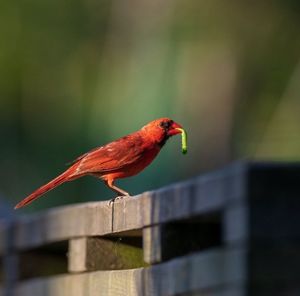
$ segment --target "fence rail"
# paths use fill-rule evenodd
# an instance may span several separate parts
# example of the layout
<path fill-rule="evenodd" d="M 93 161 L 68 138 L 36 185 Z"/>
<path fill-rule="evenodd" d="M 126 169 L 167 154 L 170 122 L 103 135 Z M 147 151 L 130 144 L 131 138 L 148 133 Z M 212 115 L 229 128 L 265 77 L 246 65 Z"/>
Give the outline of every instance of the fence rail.
<path fill-rule="evenodd" d="M 270 163 L 237 163 L 215 172 L 134 197 L 118 201 L 109 207 L 108 202 L 92 202 L 55 208 L 36 214 L 20 217 L 5 225 L 1 225 L 0 234 L 0 254 L 2 258 L 2 271 L 3 277 L 1 295 L 22 295 L 49 296 L 72 295 L 76 296 L 113 295 L 171 295 L 239 296 L 246 295 L 300 295 L 300 185 L 300 164 Z"/>

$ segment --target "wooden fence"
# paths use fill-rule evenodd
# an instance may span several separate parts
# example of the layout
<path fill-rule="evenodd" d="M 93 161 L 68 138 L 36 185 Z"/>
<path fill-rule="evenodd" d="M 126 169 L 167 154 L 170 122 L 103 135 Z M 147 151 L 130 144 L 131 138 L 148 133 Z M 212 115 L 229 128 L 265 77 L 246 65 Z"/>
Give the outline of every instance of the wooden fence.
<path fill-rule="evenodd" d="M 224 169 L 158 190 L 116 202 L 110 207 L 107 202 L 92 202 L 55 208 L 36 214 L 21 217 L 2 226 L 0 230 L 0 247 L 2 275 L 2 284 L 1 295 L 28 296 L 73 296 L 115 295 L 134 296 L 199 295 L 203 296 L 284 295 L 300 295 L 300 164 L 238 163 Z"/>

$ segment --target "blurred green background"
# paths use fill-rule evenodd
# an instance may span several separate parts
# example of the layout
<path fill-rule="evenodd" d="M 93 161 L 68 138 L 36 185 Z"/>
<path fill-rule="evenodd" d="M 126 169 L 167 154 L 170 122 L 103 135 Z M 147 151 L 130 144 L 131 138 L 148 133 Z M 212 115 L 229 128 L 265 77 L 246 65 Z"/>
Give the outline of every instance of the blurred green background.
<path fill-rule="evenodd" d="M 133 194 L 149 190 L 217 168 L 237 159 L 249 158 L 254 159 L 300 160 L 300 2 L 295 0 L 252 1 L 146 0 L 77 0 L 69 1 L 47 0 L 24 0 L 16 1 L 2 0 L 0 4 L 0 121 L 1 151 L 0 166 L 0 192 L 12 205 L 65 169 L 65 164 L 85 152 L 138 129 L 149 121 L 166 115 L 182 124 L 189 133 L 189 152 L 187 156 L 181 156 L 180 137 L 172 138 L 152 165 L 137 176 L 116 183 Z M 82 201 L 108 199 L 115 195 L 98 180 L 86 177 L 56 189 L 24 211 Z"/>

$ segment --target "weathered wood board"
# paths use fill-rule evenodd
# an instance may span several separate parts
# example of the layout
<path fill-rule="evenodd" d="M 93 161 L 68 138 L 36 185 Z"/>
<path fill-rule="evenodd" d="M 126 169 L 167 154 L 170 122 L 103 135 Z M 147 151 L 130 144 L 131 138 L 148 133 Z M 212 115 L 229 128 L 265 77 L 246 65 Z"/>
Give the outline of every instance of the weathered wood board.
<path fill-rule="evenodd" d="M 94 202 L 61 207 L 36 214 L 17 218 L 13 224 L 0 224 L 0 252 L 4 274 L 3 295 L 13 295 L 58 296 L 62 295 L 81 296 L 107 295 L 186 296 L 251 296 L 270 295 L 275 296 L 300 295 L 300 221 L 299 217 L 300 205 L 300 164 L 260 163 L 238 163 L 224 169 L 180 183 L 119 201 L 110 206 L 105 202 Z M 54 262 L 49 255 L 51 244 L 68 244 L 69 248 L 62 251 L 62 257 L 68 265 L 63 273 L 42 277 L 44 270 L 37 274 L 28 274 L 22 278 L 22 263 L 25 257 L 33 264 L 45 266 L 47 258 Z"/>

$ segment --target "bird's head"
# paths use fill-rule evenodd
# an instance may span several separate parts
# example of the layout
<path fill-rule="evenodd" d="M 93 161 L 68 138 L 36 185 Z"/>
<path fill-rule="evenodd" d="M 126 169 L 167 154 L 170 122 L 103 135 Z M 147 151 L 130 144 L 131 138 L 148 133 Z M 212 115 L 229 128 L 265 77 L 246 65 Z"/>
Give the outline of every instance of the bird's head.
<path fill-rule="evenodd" d="M 163 146 L 168 139 L 168 138 L 177 134 L 182 134 L 182 140 L 183 138 L 185 143 L 186 141 L 186 133 L 181 125 L 173 121 L 172 119 L 168 118 L 161 118 L 150 122 L 142 128 L 142 132 L 143 130 L 148 136 L 150 138 L 154 141 L 161 146 Z M 184 144 L 185 148 L 184 153 L 186 153 L 186 143 Z"/>

